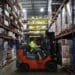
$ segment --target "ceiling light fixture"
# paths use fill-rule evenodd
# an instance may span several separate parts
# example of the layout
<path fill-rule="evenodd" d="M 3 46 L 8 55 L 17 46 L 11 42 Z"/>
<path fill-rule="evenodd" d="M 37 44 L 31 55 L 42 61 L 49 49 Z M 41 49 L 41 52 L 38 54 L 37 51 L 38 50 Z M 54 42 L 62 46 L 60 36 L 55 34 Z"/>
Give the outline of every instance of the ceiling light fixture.
<path fill-rule="evenodd" d="M 28 10 L 24 9 L 23 8 L 23 12 L 26 12 Z"/>
<path fill-rule="evenodd" d="M 44 8 L 42 8 L 41 7 L 40 12 L 44 12 Z"/>

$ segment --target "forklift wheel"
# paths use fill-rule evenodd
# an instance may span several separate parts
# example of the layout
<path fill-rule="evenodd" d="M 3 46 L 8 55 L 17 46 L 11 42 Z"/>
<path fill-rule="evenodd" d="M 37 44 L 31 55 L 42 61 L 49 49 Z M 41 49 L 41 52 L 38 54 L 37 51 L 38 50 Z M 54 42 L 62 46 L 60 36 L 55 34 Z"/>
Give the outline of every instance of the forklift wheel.
<path fill-rule="evenodd" d="M 49 62 L 46 63 L 46 67 L 47 71 L 52 72 L 53 72 L 57 70 L 57 66 L 56 62 L 47 61 Z"/>
<path fill-rule="evenodd" d="M 24 71 L 27 72 L 29 71 L 29 65 L 24 63 L 20 64 L 20 68 L 19 66 L 20 71 Z"/>

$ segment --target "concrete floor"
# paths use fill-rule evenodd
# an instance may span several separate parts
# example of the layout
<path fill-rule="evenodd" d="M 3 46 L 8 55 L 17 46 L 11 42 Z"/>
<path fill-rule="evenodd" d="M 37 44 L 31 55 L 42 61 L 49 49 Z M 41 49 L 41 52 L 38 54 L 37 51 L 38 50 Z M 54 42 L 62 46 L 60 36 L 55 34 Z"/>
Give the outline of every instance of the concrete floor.
<path fill-rule="evenodd" d="M 3 70 L 2 70 L 0 75 L 68 75 L 68 74 L 62 71 L 54 72 L 54 73 L 42 71 L 37 71 L 25 72 L 21 72 L 17 70 L 15 64 L 16 64 L 15 61 L 13 62 L 8 66 L 7 65 L 4 69 L 3 67 Z"/>

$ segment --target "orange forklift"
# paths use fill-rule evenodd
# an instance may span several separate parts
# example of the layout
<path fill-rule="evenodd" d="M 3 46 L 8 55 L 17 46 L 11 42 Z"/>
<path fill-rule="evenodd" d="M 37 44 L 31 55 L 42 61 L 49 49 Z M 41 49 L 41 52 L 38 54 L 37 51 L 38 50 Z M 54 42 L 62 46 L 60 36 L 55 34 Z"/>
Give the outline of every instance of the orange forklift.
<path fill-rule="evenodd" d="M 57 62 L 56 58 L 55 43 L 54 44 L 55 39 L 54 32 L 46 32 L 46 37 L 42 37 L 36 38 L 37 41 L 40 46 L 41 47 L 37 47 L 36 50 L 35 49 L 33 53 L 31 53 L 29 52 L 31 48 L 30 47 L 28 44 L 24 45 L 21 46 L 17 51 L 17 56 L 16 65 L 18 69 L 26 71 L 33 70 L 45 70 L 45 69 L 49 71 L 56 71 L 57 69 Z"/>

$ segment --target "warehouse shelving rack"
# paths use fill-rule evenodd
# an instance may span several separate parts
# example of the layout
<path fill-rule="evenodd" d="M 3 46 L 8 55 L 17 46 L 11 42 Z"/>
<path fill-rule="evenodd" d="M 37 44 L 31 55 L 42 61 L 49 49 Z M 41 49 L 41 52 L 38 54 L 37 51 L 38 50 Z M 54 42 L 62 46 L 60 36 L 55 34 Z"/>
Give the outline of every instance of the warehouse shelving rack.
<path fill-rule="evenodd" d="M 21 19 L 21 15 L 20 14 L 21 9 L 20 6 L 18 5 L 18 1 L 17 0 L 2 0 L 0 1 L 0 6 L 2 10 L 2 15 L 0 15 L 1 18 L 0 18 L 1 20 L 0 20 L 0 28 L 2 28 L 8 32 L 11 32 L 14 33 L 16 38 L 14 38 L 12 36 L 10 36 L 8 34 L 0 34 L 0 38 L 6 41 L 15 41 L 15 42 L 19 42 L 19 37 L 22 37 L 21 32 L 23 32 L 21 28 L 23 24 L 18 20 Z M 14 7 L 13 7 L 15 4 L 16 8 L 18 10 L 19 14 L 16 13 L 14 10 Z M 8 25 L 7 25 L 4 23 L 5 20 L 8 21 Z M 5 11 L 7 11 L 9 15 L 8 17 L 5 13 Z M 2 69 L 6 64 L 9 64 L 7 63 L 5 64 L 5 65 L 2 64 Z M 12 10 L 7 9 L 8 6 Z M 17 21 L 17 24 L 14 22 Z M 14 14 L 12 13 L 13 10 Z M 10 59 L 11 60 L 10 62 L 12 61 L 12 59 Z M 13 19 L 10 18 L 13 17 Z M 15 1 L 14 3 L 12 2 Z M 18 32 L 18 31 L 20 31 Z M 17 2 L 16 1 L 17 1 Z M 20 33 L 19 32 L 20 32 Z M 8 60 L 8 59 L 7 59 Z M 3 62 L 3 61 L 2 61 Z M 1 67 L 1 66 L 0 67 Z"/>
<path fill-rule="evenodd" d="M 62 9 L 68 1 L 69 0 L 63 0 L 63 4 L 62 2 L 61 4 L 54 16 L 51 21 L 51 23 L 48 29 L 49 29 L 56 20 L 58 16 L 58 15 L 61 11 Z"/>
<path fill-rule="evenodd" d="M 60 39 L 60 38 L 67 38 L 67 36 L 72 36 L 72 33 L 75 33 L 75 29 L 74 26 L 71 29 L 67 29 L 63 31 L 59 35 L 56 35 L 56 39 Z M 50 25 L 48 29 L 50 29 L 50 28 L 56 20 L 57 18 L 59 13 L 60 13 L 63 7 L 65 6 L 68 1 L 68 0 L 64 0 L 63 2 L 59 8 L 56 13 L 52 20 L 51 24 Z M 72 9 L 72 13 L 73 15 L 72 15 L 72 25 L 74 25 L 73 21 L 74 21 L 74 9 Z M 74 5 L 74 4 L 71 4 Z M 74 3 L 74 2 L 73 2 Z M 62 27 L 62 26 L 61 26 Z M 62 29 L 62 28 L 61 28 Z"/>
<path fill-rule="evenodd" d="M 75 68 L 75 58 L 74 60 L 75 56 L 75 40 L 72 38 L 75 38 L 75 7 L 74 9 L 75 4 L 75 0 L 71 0 L 72 10 L 71 14 L 72 13 L 71 17 L 72 15 L 72 27 L 68 29 L 66 29 L 63 31 L 62 31 L 57 35 L 56 36 L 56 41 L 60 40 L 61 39 L 71 39 L 73 43 L 72 55 L 71 58 L 72 56 L 71 60 L 72 58 L 71 62 L 72 60 L 71 68 L 69 65 L 70 69 L 72 69 L 74 72 Z M 56 20 L 58 16 L 58 15 L 61 11 L 64 6 L 66 5 L 69 0 L 64 0 L 60 7 L 59 8 L 52 21 L 50 25 L 50 27 L 52 26 L 55 21 L 56 23 Z M 62 23 L 61 25 L 61 30 L 62 28 Z M 61 20 L 61 22 L 62 22 L 62 21 Z M 51 28 L 49 28 L 49 29 L 50 29 Z"/>
<path fill-rule="evenodd" d="M 6 1 L 7 3 L 10 7 L 11 8 L 13 8 L 13 5 L 10 1 L 9 3 L 10 0 L 9 1 L 7 0 L 4 1 L 2 2 L 3 14 L 3 16 L 4 14 L 3 19 L 5 18 L 9 21 L 10 21 L 10 17 L 7 17 L 4 13 L 5 8 L 7 11 L 9 10 L 4 7 L 4 2 Z M 18 21 L 18 24 L 14 24 L 16 23 L 11 22 L 11 26 L 12 26 L 17 29 L 21 31 L 23 31 L 19 28 L 23 25 L 19 22 L 18 17 L 17 18 L 13 15 L 11 14 L 13 13 L 9 13 Z M 12 29 L 9 29 L 11 28 L 5 25 L 4 26 L 4 22 L 2 23 L 0 23 L 0 27 L 4 28 L 5 30 L 10 31 L 18 35 L 20 35 L 20 34 Z M 16 12 L 16 15 L 17 16 L 20 16 L 18 15 L 17 14 Z M 20 27 L 18 27 L 19 24 Z M 4 36 L 3 35 L 3 37 L 4 37 Z"/>

